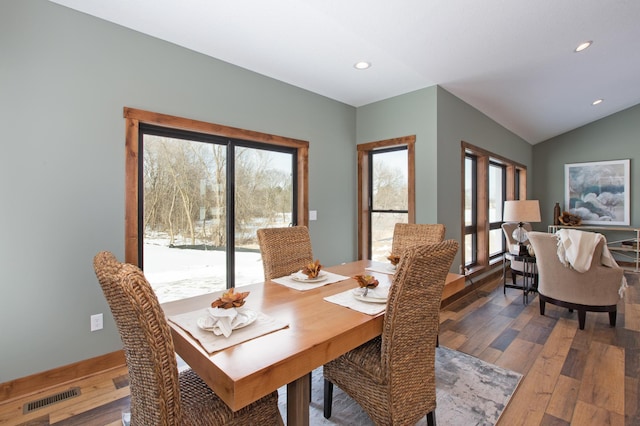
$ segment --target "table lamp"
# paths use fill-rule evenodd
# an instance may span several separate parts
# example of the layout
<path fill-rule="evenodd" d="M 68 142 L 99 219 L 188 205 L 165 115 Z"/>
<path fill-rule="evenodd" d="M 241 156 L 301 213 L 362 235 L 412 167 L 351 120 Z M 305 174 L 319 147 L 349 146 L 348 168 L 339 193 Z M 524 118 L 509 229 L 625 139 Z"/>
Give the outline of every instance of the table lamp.
<path fill-rule="evenodd" d="M 514 200 L 512 201 L 505 201 L 503 213 L 503 221 L 508 222 L 518 222 L 518 226 L 514 231 L 512 235 L 515 240 L 519 242 L 519 255 L 525 255 L 528 253 L 527 248 L 524 243 L 527 239 L 527 232 L 523 227 L 523 222 L 540 222 L 541 220 L 539 205 L 539 200 Z"/>

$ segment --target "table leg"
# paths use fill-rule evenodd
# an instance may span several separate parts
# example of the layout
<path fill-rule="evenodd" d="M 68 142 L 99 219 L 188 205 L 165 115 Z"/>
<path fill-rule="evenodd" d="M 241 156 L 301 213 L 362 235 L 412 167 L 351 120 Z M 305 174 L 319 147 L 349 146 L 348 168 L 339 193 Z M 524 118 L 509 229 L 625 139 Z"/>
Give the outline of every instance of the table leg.
<path fill-rule="evenodd" d="M 310 386 L 309 373 L 286 385 L 287 387 L 287 426 L 309 426 L 309 412 Z"/>

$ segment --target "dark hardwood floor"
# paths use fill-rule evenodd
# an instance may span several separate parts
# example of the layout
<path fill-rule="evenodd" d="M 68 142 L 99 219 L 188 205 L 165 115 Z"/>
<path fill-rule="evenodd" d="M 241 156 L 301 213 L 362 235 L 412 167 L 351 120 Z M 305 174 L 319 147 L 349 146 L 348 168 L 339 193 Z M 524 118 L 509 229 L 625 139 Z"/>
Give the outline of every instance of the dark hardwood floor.
<path fill-rule="evenodd" d="M 504 295 L 501 280 L 492 282 L 443 308 L 441 316 L 440 344 L 461 351 L 506 368 L 522 373 L 524 377 L 499 422 L 501 426 L 524 425 L 640 425 L 640 299 L 638 274 L 627 273 L 629 288 L 618 306 L 617 327 L 610 328 L 607 313 L 587 313 L 585 330 L 578 330 L 577 313 L 547 304 L 545 317 L 539 314 L 538 298 L 533 294 L 524 306 L 520 290 L 508 289 Z M 0 404 L 0 425 L 120 425 L 121 412 L 129 407 L 128 371 L 123 367 L 62 386 L 44 390 L 39 394 Z M 24 404 L 73 387 L 81 388 L 81 395 L 34 411 L 23 415 Z"/>

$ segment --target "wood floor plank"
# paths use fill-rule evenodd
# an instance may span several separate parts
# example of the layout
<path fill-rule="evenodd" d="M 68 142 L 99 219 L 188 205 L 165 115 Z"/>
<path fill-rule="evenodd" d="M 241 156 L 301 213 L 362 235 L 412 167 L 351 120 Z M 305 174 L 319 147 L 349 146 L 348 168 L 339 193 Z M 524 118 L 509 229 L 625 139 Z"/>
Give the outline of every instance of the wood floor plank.
<path fill-rule="evenodd" d="M 519 332 L 510 327 L 506 329 L 491 342 L 489 346 L 502 352 L 512 343 L 514 339 L 518 336 Z"/>
<path fill-rule="evenodd" d="M 497 315 L 502 308 L 496 304 L 486 303 L 477 307 L 474 311 L 470 312 L 461 319 L 456 322 L 450 329 L 459 333 L 471 336 L 480 331 L 486 324 L 489 321 Z"/>
<path fill-rule="evenodd" d="M 571 327 L 567 321 L 560 320 L 557 323 L 540 353 L 535 359 L 533 365 L 526 374 L 500 420 L 500 425 L 523 424 L 540 424 L 545 414 L 546 409 L 559 377 L 562 365 L 571 345 L 575 332 L 575 328 Z M 523 345 L 536 345 L 523 340 L 515 339 Z M 527 420 L 523 423 L 523 415 Z M 505 352 L 505 356 L 509 350 L 512 345 Z"/>
<path fill-rule="evenodd" d="M 582 401 L 578 400 L 574 411 L 574 415 L 572 421 L 572 425 L 587 425 L 610 426 L 625 426 L 625 420 L 623 415 L 617 413 L 611 412 L 597 406 L 588 404 Z"/>
<path fill-rule="evenodd" d="M 457 350 L 467 340 L 467 336 L 451 331 L 447 330 L 439 334 L 439 340 L 440 344 L 449 348 Z"/>
<path fill-rule="evenodd" d="M 64 407 L 51 411 L 50 416 L 50 420 L 52 424 L 67 424 L 66 421 L 70 419 L 80 418 L 80 419 L 97 417 L 93 409 L 96 407 L 109 407 L 117 401 L 124 404 L 125 398 L 128 405 L 128 397 L 130 393 L 129 388 L 114 389 L 110 392 L 96 394 L 91 397 L 88 397 L 68 407 Z M 127 408 L 123 406 L 117 409 L 119 414 L 121 408 Z"/>
<path fill-rule="evenodd" d="M 43 391 L 14 400 L 6 404 L 0 404 L 0 424 L 15 424 L 36 422 L 38 425 L 38 419 L 42 417 L 43 413 L 56 419 L 66 418 L 80 412 L 111 401 L 129 393 L 128 387 L 117 393 L 112 378 L 127 374 L 127 370 L 124 366 L 120 368 L 109 370 L 102 374 L 87 377 L 70 384 L 65 384 L 42 390 Z M 24 404 L 67 390 L 75 386 L 80 387 L 80 396 L 56 403 L 23 415 L 23 408 Z M 9 419 L 14 419 L 14 423 Z"/>
<path fill-rule="evenodd" d="M 504 330 L 508 328 L 513 321 L 513 318 L 497 315 L 487 321 L 485 326 L 473 333 L 469 339 L 460 346 L 458 350 L 478 357 Z"/>
<path fill-rule="evenodd" d="M 624 328 L 635 331 L 640 331 L 640 304 L 634 303 L 625 303 L 625 315 Z"/>
<path fill-rule="evenodd" d="M 587 351 L 581 351 L 576 349 L 572 347 L 569 351 L 564 363 L 561 374 L 575 379 L 579 381 L 582 380 L 582 376 L 584 372 L 586 361 Z"/>
<path fill-rule="evenodd" d="M 587 356 L 585 370 L 590 373 L 583 375 L 578 400 L 587 404 L 592 405 L 624 416 L 624 350 L 615 346 L 607 345 L 597 342 L 593 342 Z"/>
<path fill-rule="evenodd" d="M 625 424 L 630 425 L 640 425 L 640 379 L 636 377 L 625 377 Z"/>
<path fill-rule="evenodd" d="M 499 350 L 491 347 L 487 347 L 486 349 L 479 354 L 478 358 L 490 363 L 495 364 L 496 362 L 502 354 L 502 351 Z"/>
<path fill-rule="evenodd" d="M 96 406 L 92 409 L 84 411 L 80 414 L 57 421 L 53 421 L 53 418 L 50 426 L 74 426 L 97 425 L 105 425 L 111 423 L 122 424 L 121 417 L 122 411 L 126 410 L 128 411 L 130 404 L 130 399 L 128 395 L 121 398 L 99 406 Z"/>
<path fill-rule="evenodd" d="M 551 415 L 567 422 L 571 422 L 575 405 L 577 400 L 580 386 L 580 381 L 563 375 L 561 374 L 558 378 L 555 388 L 551 396 L 546 412 Z"/>
<path fill-rule="evenodd" d="M 511 326 L 515 330 L 521 331 L 529 322 L 535 316 L 539 315 L 538 307 L 537 302 L 533 302 L 535 303 L 535 308 L 531 305 L 529 305 L 523 309 L 520 315 L 516 318 Z"/>
<path fill-rule="evenodd" d="M 79 382 L 81 389 L 81 395 L 78 397 L 53 406 L 50 412 L 50 422 L 56 423 L 67 418 L 73 417 L 90 410 L 94 407 L 107 404 L 114 400 L 119 399 L 129 394 L 129 387 L 117 388 L 113 380 L 108 381 L 100 377 L 91 377 Z"/>
<path fill-rule="evenodd" d="M 571 423 L 556 417 L 548 413 L 545 413 L 540 423 L 541 426 L 569 426 L 572 424 Z"/>
<path fill-rule="evenodd" d="M 486 304 L 489 303 L 489 299 L 486 298 L 480 299 L 475 298 L 474 295 L 470 295 L 467 297 L 471 300 L 467 302 L 467 298 L 460 300 L 449 306 L 445 309 L 450 312 L 451 318 L 455 320 L 456 322 L 467 317 L 469 314 L 474 312 L 479 309 Z"/>
<path fill-rule="evenodd" d="M 510 369 L 522 374 L 526 374 L 531 367 L 535 360 L 535 356 L 540 353 L 542 349 L 542 345 L 530 342 L 522 339 L 516 338 L 512 342 L 506 349 L 496 362 L 496 364 L 504 368 Z"/>

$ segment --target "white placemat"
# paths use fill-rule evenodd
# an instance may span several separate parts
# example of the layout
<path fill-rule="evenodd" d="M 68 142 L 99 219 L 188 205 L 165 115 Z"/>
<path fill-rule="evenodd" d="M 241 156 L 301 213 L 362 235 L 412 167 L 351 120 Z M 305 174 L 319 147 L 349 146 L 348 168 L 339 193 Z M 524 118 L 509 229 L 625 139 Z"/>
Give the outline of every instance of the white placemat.
<path fill-rule="evenodd" d="M 391 264 L 374 264 L 370 266 L 365 268 L 365 270 L 393 275 L 395 273 L 395 269 L 391 269 Z"/>
<path fill-rule="evenodd" d="M 181 328 L 186 331 L 199 342 L 202 347 L 210 354 L 275 331 L 288 327 L 288 323 L 271 317 L 259 312 L 256 320 L 251 324 L 245 327 L 234 330 L 229 337 L 219 336 L 215 335 L 212 331 L 206 331 L 197 326 L 197 319 L 208 315 L 206 309 L 200 309 L 200 310 L 169 316 L 168 320 L 176 324 Z"/>
<path fill-rule="evenodd" d="M 320 287 L 330 284 L 345 280 L 350 278 L 350 277 L 337 274 L 325 271 L 327 275 L 327 279 L 319 282 L 309 283 L 300 282 L 293 279 L 292 275 L 274 279 L 272 281 L 278 284 L 286 286 L 292 288 L 296 290 L 303 291 L 309 290 Z"/>
<path fill-rule="evenodd" d="M 370 315 L 376 315 L 386 310 L 386 303 L 373 303 L 361 301 L 354 297 L 353 289 L 349 289 L 349 290 L 330 296 L 325 297 L 324 300 Z"/>

